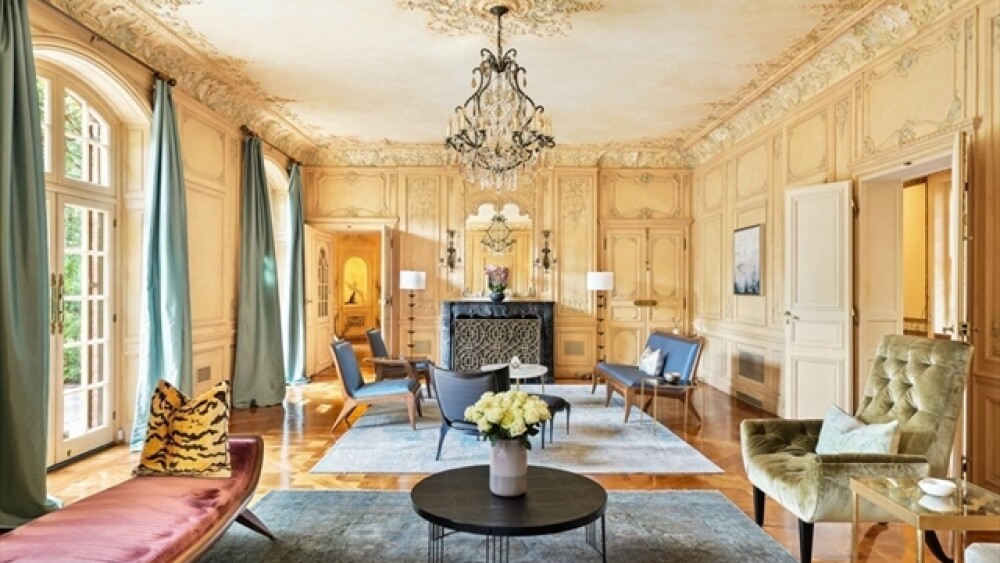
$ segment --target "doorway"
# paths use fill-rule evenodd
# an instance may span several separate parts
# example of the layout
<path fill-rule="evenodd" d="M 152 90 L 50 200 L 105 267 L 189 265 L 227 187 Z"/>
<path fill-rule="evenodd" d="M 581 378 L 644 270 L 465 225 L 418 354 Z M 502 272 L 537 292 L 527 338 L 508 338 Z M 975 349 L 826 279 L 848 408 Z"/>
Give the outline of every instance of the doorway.
<path fill-rule="evenodd" d="M 50 193 L 47 199 L 48 212 L 51 312 L 50 324 L 51 420 L 51 462 L 58 463 L 114 441 L 113 376 L 114 342 L 112 324 L 114 307 L 111 277 L 113 271 L 112 228 L 113 207 L 109 204 L 71 195 Z"/>

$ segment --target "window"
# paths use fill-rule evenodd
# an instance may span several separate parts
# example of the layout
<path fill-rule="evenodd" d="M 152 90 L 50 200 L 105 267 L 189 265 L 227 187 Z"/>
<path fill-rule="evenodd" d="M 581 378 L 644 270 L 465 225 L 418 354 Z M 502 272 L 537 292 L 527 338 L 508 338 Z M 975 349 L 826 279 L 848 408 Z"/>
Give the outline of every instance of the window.
<path fill-rule="evenodd" d="M 325 250 L 321 248 L 319 252 L 318 264 L 317 289 L 318 293 L 317 298 L 317 313 L 318 317 L 323 318 L 327 317 L 329 313 L 329 266 Z"/>
<path fill-rule="evenodd" d="M 51 173 L 51 149 L 50 145 L 51 133 L 51 110 L 50 93 L 51 85 L 49 80 L 42 78 L 37 78 L 37 94 L 39 106 L 39 111 L 41 119 L 41 129 L 43 145 L 44 172 Z"/>
<path fill-rule="evenodd" d="M 36 84 L 39 106 L 41 132 L 43 139 L 43 157 L 45 172 L 49 181 L 59 183 L 66 179 L 70 184 L 83 183 L 87 187 L 105 190 L 111 188 L 111 128 L 108 121 L 92 101 L 99 98 L 82 85 L 77 86 L 71 78 L 48 73 L 43 67 Z"/>

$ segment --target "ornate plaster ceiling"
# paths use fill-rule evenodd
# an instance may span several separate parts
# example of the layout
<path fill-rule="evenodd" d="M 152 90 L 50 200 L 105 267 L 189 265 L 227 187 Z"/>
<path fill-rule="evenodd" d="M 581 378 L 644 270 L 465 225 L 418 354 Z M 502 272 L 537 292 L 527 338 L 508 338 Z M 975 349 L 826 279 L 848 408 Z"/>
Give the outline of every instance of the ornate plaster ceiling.
<path fill-rule="evenodd" d="M 55 5 L 130 53 L 178 79 L 179 87 L 235 120 L 248 124 L 270 142 L 311 164 L 430 164 L 439 162 L 447 115 L 471 93 L 471 71 L 483 47 L 495 48 L 495 31 L 483 11 L 495 2 L 486 0 L 51 0 Z M 585 164 L 605 159 L 622 166 L 677 166 L 706 157 L 715 146 L 746 133 L 761 118 L 793 106 L 810 92 L 798 81 L 814 79 L 800 67 L 805 58 L 833 51 L 835 69 L 824 69 L 820 80 L 829 80 L 886 45 L 911 20 L 906 9 L 886 0 L 610 0 L 509 0 L 512 10 L 504 45 L 518 49 L 518 61 L 529 70 L 527 92 L 552 114 L 561 164 Z M 917 5 L 943 7 L 951 0 L 916 0 Z M 864 43 L 864 35 L 877 36 L 881 41 Z"/>

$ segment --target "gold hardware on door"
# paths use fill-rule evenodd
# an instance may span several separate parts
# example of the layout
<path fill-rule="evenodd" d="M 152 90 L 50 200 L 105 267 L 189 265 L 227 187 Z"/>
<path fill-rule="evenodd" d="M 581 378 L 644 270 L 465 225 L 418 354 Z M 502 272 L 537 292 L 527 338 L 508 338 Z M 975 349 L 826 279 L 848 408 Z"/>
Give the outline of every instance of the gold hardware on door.
<path fill-rule="evenodd" d="M 58 309 L 57 302 L 58 302 L 57 279 L 57 275 L 53 273 L 50 276 L 50 322 L 49 326 L 50 330 L 50 334 L 54 335 L 56 332 Z"/>
<path fill-rule="evenodd" d="M 652 307 L 657 305 L 659 301 L 653 300 L 648 300 L 645 299 L 641 300 L 635 300 L 633 303 L 634 306 L 641 307 Z"/>
<path fill-rule="evenodd" d="M 799 317 L 786 310 L 785 312 L 784 310 L 783 316 L 785 319 L 786 324 L 789 324 L 791 320 L 799 320 Z"/>
<path fill-rule="evenodd" d="M 56 305 L 57 303 L 56 324 L 56 334 L 62 334 L 64 327 L 64 276 L 60 272 L 57 279 L 57 298 Z"/>

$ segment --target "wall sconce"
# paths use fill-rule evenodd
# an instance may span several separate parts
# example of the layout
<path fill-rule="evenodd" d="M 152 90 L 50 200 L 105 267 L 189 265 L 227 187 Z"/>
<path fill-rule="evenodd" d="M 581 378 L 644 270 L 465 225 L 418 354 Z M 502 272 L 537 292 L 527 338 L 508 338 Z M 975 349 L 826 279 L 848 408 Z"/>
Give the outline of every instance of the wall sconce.
<path fill-rule="evenodd" d="M 439 262 L 441 267 L 447 267 L 448 271 L 453 271 L 457 265 L 462 263 L 462 259 L 457 254 L 458 252 L 455 246 L 455 240 L 456 230 L 447 230 L 447 245 L 445 257 L 440 258 Z"/>
<path fill-rule="evenodd" d="M 551 256 L 552 252 L 550 245 L 551 230 L 542 230 L 543 241 L 543 245 L 540 251 L 541 257 L 535 259 L 535 263 L 536 267 L 541 267 L 547 274 L 557 262 L 555 258 Z"/>

